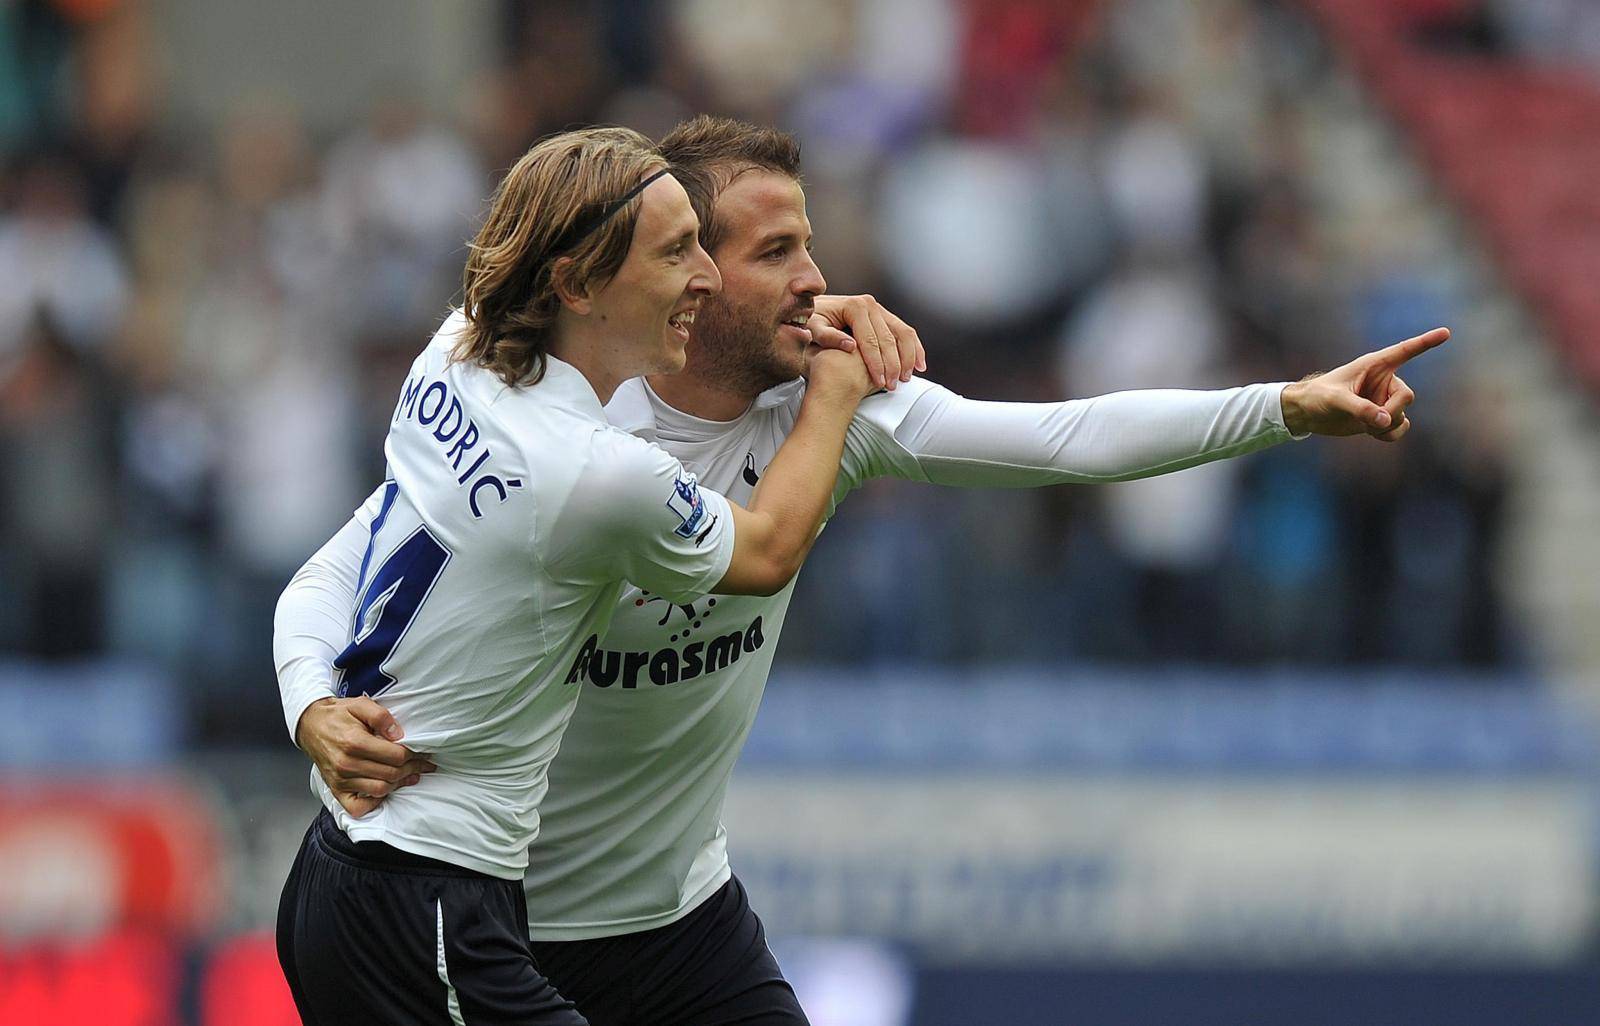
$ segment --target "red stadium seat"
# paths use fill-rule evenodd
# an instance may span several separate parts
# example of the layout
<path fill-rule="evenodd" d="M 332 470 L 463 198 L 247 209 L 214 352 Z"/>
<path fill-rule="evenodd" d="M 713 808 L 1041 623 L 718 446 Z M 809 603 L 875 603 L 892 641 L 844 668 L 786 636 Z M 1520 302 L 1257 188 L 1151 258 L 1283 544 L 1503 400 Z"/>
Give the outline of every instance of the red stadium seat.
<path fill-rule="evenodd" d="M 1471 17 L 1478 5 L 1472 0 L 1302 0 L 1338 50 L 1367 80 L 1381 102 L 1412 135 L 1422 157 L 1479 227 L 1501 262 L 1508 280 L 1540 309 L 1571 368 L 1591 386 L 1600 391 L 1600 294 L 1593 286 L 1594 269 L 1600 266 L 1600 196 L 1592 187 L 1600 171 L 1600 86 L 1584 71 L 1530 66 L 1502 56 L 1433 52 L 1422 43 L 1422 28 Z"/>

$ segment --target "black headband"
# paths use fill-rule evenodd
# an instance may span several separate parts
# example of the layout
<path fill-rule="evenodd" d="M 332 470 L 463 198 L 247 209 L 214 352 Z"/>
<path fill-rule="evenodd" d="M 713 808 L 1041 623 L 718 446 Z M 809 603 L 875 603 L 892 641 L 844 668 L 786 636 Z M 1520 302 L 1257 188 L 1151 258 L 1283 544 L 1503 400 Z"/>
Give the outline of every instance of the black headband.
<path fill-rule="evenodd" d="M 547 251 L 552 258 L 575 246 L 595 231 L 619 211 L 631 200 L 656 180 L 670 173 L 670 167 L 664 167 L 644 179 L 620 197 L 610 201 L 592 213 L 574 222 Z"/>

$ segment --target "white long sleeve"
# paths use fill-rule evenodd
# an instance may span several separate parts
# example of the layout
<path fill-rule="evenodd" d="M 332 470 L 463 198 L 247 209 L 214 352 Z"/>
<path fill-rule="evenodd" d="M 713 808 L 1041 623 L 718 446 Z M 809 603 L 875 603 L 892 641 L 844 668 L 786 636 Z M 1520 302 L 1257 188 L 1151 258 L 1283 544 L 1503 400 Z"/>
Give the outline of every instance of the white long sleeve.
<path fill-rule="evenodd" d="M 969 400 L 928 381 L 864 400 L 852 430 L 850 470 L 857 483 L 870 477 L 889 476 L 962 487 L 1030 487 L 1060 483 L 1103 483 L 1155 476 L 1250 452 L 1293 438 L 1282 420 L 1281 393 L 1285 383 L 1257 384 L 1210 392 L 1168 389 L 1130 391 L 1054 403 L 1016 403 Z"/>
<path fill-rule="evenodd" d="M 342 640 L 348 638 L 361 565 L 369 541 L 371 524 L 381 503 L 381 486 L 341 529 L 297 571 L 278 600 L 274 622 L 273 651 L 285 721 L 292 741 L 301 715 L 311 703 L 336 694 L 332 678 L 332 663 L 339 653 Z"/>

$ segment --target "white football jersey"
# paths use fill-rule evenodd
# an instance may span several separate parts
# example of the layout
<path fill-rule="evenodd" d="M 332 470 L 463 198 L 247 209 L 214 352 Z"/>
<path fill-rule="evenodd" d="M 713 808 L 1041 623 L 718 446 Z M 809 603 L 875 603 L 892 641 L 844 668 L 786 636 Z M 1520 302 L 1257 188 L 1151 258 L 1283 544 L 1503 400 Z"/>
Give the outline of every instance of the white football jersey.
<path fill-rule="evenodd" d="M 728 879 L 730 869 L 720 814 L 729 778 L 756 715 L 794 585 L 771 597 L 677 595 L 633 577 L 603 638 L 578 647 L 559 687 L 563 702 L 582 695 L 553 764 L 525 880 L 533 940 L 573 940 L 629 933 L 666 925 L 685 915 Z M 1019 487 L 1126 480 L 1177 470 L 1263 448 L 1291 437 L 1282 423 L 1280 382 L 1214 391 L 1144 390 L 1055 403 L 1006 403 L 967 399 L 919 378 L 863 401 L 848 432 L 835 501 L 869 477 L 885 476 L 964 487 Z M 673 410 L 637 379 L 623 384 L 604 411 L 614 425 L 671 452 L 709 489 L 744 502 L 798 417 L 804 385 L 797 381 L 768 391 L 734 422 L 709 422 Z M 306 704 L 328 693 L 328 663 L 344 642 L 344 624 L 381 492 L 297 573 L 280 602 L 275 647 L 290 736 Z M 423 749 L 407 710 L 394 706 L 408 745 Z M 386 800 L 428 787 L 438 773 Z"/>
<path fill-rule="evenodd" d="M 643 585 L 625 587 L 609 629 L 585 662 L 582 697 L 550 772 L 541 833 L 533 846 L 524 882 L 533 941 L 574 940 L 637 932 L 670 924 L 694 909 L 729 879 L 730 867 L 721 813 L 729 779 L 756 716 L 795 583 L 771 597 L 712 595 L 683 603 Z M 1281 418 L 1281 383 L 1210 392 L 1151 390 L 1053 404 L 970 401 L 921 378 L 863 400 L 848 432 L 834 502 L 870 478 L 884 476 L 961 486 L 1033 486 L 1063 482 L 1109 481 L 1173 470 L 1257 449 L 1289 437 Z M 735 422 L 709 422 L 672 409 L 638 379 L 623 384 L 605 409 L 612 424 L 671 451 L 707 486 L 743 504 L 796 421 L 805 386 L 799 381 L 768 390 Z"/>
<path fill-rule="evenodd" d="M 520 878 L 538 825 L 546 772 L 580 692 L 576 669 L 607 627 L 625 579 L 642 582 L 655 594 L 693 602 L 721 579 L 731 560 L 734 534 L 727 504 L 660 448 L 608 425 L 594 389 L 576 368 L 551 358 L 539 383 L 511 389 L 485 369 L 449 359 L 463 317 L 452 317 L 411 367 L 384 444 L 391 479 L 375 494 L 345 647 L 333 662 L 341 695 L 369 694 L 387 706 L 406 728 L 405 744 L 433 755 L 439 769 L 359 820 L 344 812 L 315 771 L 312 784 L 350 838 L 372 840 L 503 878 Z"/>

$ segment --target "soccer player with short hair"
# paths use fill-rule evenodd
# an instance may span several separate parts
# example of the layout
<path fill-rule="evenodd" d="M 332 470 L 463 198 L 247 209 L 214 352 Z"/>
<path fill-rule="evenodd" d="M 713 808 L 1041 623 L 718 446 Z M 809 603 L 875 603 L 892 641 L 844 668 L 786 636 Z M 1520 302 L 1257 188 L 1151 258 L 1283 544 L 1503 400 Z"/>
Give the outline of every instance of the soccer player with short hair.
<path fill-rule="evenodd" d="M 607 424 L 602 407 L 624 380 L 680 370 L 695 313 L 721 287 L 718 272 L 698 241 L 700 224 L 685 190 L 647 139 L 626 129 L 595 129 L 558 135 L 535 145 L 502 180 L 466 263 L 464 310 L 451 318 L 411 366 L 384 443 L 389 476 L 362 512 L 359 533 L 339 537 L 360 551 L 337 610 L 339 648 L 319 662 L 308 685 L 289 664 L 280 677 L 291 729 L 306 706 L 328 699 L 335 669 L 341 696 L 382 695 L 437 765 L 427 785 L 391 795 L 378 808 L 356 816 L 313 774 L 325 807 L 308 832 L 282 894 L 278 932 L 280 960 L 303 1019 L 318 1024 L 504 1023 L 581 1026 L 585 1020 L 540 974 L 530 954 L 522 881 L 551 762 L 578 696 L 569 668 L 602 637 L 627 580 L 682 602 L 709 592 L 769 595 L 786 588 L 810 547 L 828 505 L 847 426 L 871 385 L 857 356 L 819 353 L 800 419 L 760 490 L 733 505 L 660 448 Z"/>
<path fill-rule="evenodd" d="M 802 1024 L 807 1020 L 764 941 L 763 929 L 731 869 L 720 814 L 731 772 L 756 715 L 793 587 L 762 599 L 718 593 L 683 603 L 637 580 L 622 593 L 608 632 L 573 655 L 565 681 L 583 695 L 550 772 L 543 822 L 524 880 L 533 949 L 539 965 L 597 1026 L 712 1026 L 719 1023 Z M 677 455 L 707 483 L 736 498 L 771 477 L 773 455 L 794 430 L 810 386 L 800 379 L 809 328 L 822 341 L 849 326 L 880 383 L 893 384 L 922 362 L 915 332 L 867 297 L 825 297 L 823 276 L 811 259 L 797 145 L 786 133 L 703 116 L 679 126 L 661 144 L 670 161 L 708 178 L 715 196 L 703 234 L 725 287 L 701 307 L 682 374 L 625 382 L 605 409 L 610 422 Z M 1312 433 L 1400 438 L 1410 427 L 1404 412 L 1414 396 L 1394 371 L 1407 359 L 1445 340 L 1442 328 L 1303 382 L 1252 385 L 1220 391 L 1151 390 L 1044 404 L 974 402 L 920 378 L 862 401 L 850 426 L 834 502 L 871 477 L 888 476 L 968 488 L 1125 480 L 1182 469 Z M 297 739 L 349 805 L 360 810 L 428 786 L 425 738 L 396 744 L 405 717 L 363 700 L 311 706 Z M 331 655 L 345 642 L 346 623 L 333 614 L 353 601 L 361 516 L 291 583 L 279 608 L 279 666 L 296 665 L 328 687 Z"/>

